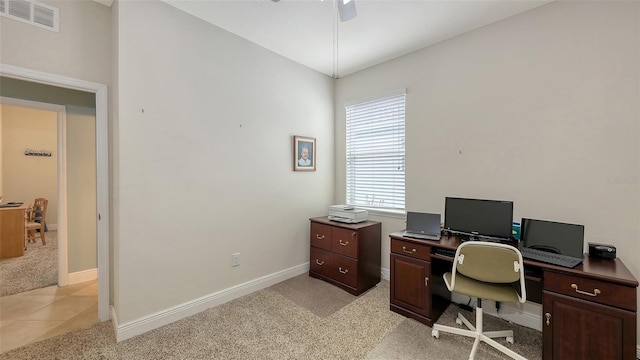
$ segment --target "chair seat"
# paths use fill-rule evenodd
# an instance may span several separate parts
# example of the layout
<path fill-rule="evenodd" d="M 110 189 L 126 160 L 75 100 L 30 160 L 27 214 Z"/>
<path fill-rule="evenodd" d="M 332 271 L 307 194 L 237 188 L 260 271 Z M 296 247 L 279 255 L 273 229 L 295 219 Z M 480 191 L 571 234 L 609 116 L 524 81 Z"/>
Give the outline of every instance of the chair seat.
<path fill-rule="evenodd" d="M 27 228 L 40 228 L 42 224 L 37 222 L 29 222 L 24 226 Z"/>
<path fill-rule="evenodd" d="M 468 296 L 503 302 L 519 302 L 518 294 L 511 284 L 502 284 L 488 283 L 472 279 L 459 273 L 456 274 L 455 287 L 451 290 Z M 451 279 L 452 273 L 448 272 L 443 275 L 447 284 L 451 284 Z"/>

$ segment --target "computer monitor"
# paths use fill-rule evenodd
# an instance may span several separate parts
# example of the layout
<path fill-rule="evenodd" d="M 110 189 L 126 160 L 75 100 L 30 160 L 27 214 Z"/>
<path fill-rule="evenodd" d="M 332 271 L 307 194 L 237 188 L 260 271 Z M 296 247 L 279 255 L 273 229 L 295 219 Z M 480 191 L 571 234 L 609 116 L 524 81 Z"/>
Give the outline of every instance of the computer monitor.
<path fill-rule="evenodd" d="M 521 246 L 579 258 L 583 258 L 584 248 L 584 226 L 582 225 L 564 223 L 542 220 L 523 218 L 521 222 Z"/>
<path fill-rule="evenodd" d="M 490 238 L 496 238 L 502 240 L 507 240 L 511 238 L 512 232 L 513 210 L 513 201 L 508 201 L 473 199 L 464 198 L 446 197 L 445 202 L 445 229 L 453 233 L 460 234 L 466 236 Z"/>

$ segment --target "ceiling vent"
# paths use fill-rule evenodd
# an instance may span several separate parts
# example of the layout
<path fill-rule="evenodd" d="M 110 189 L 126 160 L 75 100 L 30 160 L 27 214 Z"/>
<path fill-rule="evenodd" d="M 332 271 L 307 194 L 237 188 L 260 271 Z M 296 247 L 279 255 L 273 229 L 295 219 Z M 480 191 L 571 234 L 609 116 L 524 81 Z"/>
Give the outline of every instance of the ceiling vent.
<path fill-rule="evenodd" d="M 57 32 L 59 31 L 59 9 L 36 1 L 28 0 L 0 0 L 0 15 L 6 17 L 23 22 L 31 24 L 35 26 Z"/>

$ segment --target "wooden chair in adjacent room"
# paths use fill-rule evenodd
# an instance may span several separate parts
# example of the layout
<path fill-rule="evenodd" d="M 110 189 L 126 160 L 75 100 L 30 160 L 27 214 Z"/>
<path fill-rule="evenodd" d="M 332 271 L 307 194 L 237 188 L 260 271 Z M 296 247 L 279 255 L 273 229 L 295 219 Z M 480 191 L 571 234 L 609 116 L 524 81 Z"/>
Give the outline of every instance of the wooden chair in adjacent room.
<path fill-rule="evenodd" d="M 28 243 L 29 242 L 35 242 L 36 238 L 36 230 L 39 230 L 39 234 L 43 245 L 46 245 L 45 234 L 45 223 L 48 201 L 47 199 L 43 198 L 36 198 L 31 209 L 31 213 L 26 223 L 25 228 Z"/>

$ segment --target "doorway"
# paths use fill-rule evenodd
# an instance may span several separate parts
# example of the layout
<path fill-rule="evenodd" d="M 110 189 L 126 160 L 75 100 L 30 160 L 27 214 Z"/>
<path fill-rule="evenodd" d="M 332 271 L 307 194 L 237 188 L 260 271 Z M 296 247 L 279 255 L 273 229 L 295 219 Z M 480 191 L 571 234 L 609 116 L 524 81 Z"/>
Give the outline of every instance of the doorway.
<path fill-rule="evenodd" d="M 58 192 L 61 187 L 66 187 L 66 174 L 60 172 L 60 165 L 64 160 L 64 152 L 59 151 L 67 145 L 59 142 L 59 129 L 64 127 L 65 117 L 65 106 L 40 103 L 4 97 L 0 97 L 0 107 L 1 111 L 0 128 L 2 135 L 0 154 L 2 161 L 0 179 L 0 190 L 7 201 L 20 201 L 30 208 L 36 198 L 43 198 L 47 200 L 44 239 L 26 242 L 23 256 L 0 260 L 0 297 L 11 295 L 58 284 L 67 277 L 58 259 L 65 259 L 67 246 L 58 246 L 59 240 L 66 244 L 65 229 L 61 229 L 62 237 L 58 236 L 59 213 L 65 211 L 64 203 L 59 202 Z M 97 262 L 93 254 L 93 263 Z M 95 236 L 90 241 L 96 242 Z M 40 156 L 26 156 L 32 154 Z"/>
<path fill-rule="evenodd" d="M 98 307 L 98 316 L 100 321 L 106 321 L 110 319 L 110 298 L 109 291 L 110 287 L 109 268 L 109 205 L 108 158 L 107 85 L 31 70 L 10 65 L 0 64 L 0 76 L 41 84 L 45 84 L 64 89 L 73 89 L 95 94 L 96 122 L 95 126 L 96 140 L 96 181 L 97 237 Z M 59 193 L 59 200 L 66 199 L 66 194 Z M 66 259 L 59 259 L 63 266 L 67 266 Z M 59 228 L 66 219 L 61 219 L 59 214 Z M 65 131 L 60 131 L 58 136 L 65 136 Z"/>

